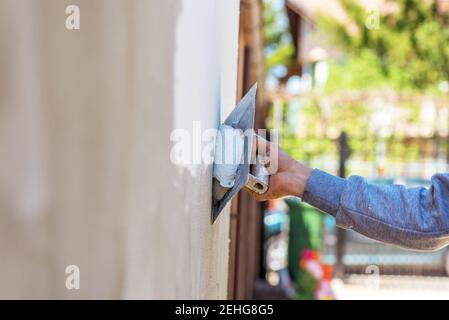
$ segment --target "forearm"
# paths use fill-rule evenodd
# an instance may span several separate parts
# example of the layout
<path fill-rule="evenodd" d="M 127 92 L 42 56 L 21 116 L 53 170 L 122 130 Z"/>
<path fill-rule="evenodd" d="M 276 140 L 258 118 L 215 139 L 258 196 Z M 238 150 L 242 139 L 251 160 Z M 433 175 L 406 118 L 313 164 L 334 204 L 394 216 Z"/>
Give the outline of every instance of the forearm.
<path fill-rule="evenodd" d="M 334 215 L 338 226 L 354 230 L 371 238 L 404 247 L 422 250 L 434 250 L 449 243 L 449 175 L 435 175 L 432 180 L 432 187 L 428 190 L 424 188 L 416 188 L 410 189 L 397 185 L 374 185 L 367 183 L 362 177 L 354 176 L 347 180 L 327 174 L 319 170 L 313 170 L 308 179 L 302 195 L 303 200 L 325 212 Z"/>

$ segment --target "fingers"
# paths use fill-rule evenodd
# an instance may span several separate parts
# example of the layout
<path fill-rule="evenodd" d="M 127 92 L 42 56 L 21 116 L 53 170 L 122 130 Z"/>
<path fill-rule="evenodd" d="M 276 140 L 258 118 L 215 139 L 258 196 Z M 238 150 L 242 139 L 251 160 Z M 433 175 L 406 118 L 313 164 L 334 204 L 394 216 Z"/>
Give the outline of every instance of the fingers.
<path fill-rule="evenodd" d="M 278 165 L 279 149 L 277 145 L 265 139 L 258 135 L 254 135 L 253 144 L 253 152 L 254 158 L 257 154 L 257 160 L 264 165 L 267 169 L 269 175 L 277 174 L 278 169 Z"/>
<path fill-rule="evenodd" d="M 255 150 L 254 151 L 260 154 L 266 155 L 268 156 L 270 152 L 270 147 L 271 143 L 265 139 L 260 136 L 256 134 L 254 135 L 253 144 L 253 148 L 255 148 Z"/>

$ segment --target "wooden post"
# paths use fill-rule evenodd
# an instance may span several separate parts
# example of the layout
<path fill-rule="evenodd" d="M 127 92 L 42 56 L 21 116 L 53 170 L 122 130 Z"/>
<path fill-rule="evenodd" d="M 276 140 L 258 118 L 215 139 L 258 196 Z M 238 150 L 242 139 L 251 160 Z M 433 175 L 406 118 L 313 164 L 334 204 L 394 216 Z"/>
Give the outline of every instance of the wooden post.
<path fill-rule="evenodd" d="M 339 278 L 343 278 L 345 273 L 343 259 L 345 250 L 346 234 L 346 230 L 337 227 L 337 235 L 336 258 L 335 273 L 335 277 Z M 343 178 L 347 177 L 346 176 L 346 161 L 350 155 L 351 152 L 348 143 L 347 133 L 343 131 L 340 136 L 338 140 L 339 148 L 339 166 L 338 175 Z"/>

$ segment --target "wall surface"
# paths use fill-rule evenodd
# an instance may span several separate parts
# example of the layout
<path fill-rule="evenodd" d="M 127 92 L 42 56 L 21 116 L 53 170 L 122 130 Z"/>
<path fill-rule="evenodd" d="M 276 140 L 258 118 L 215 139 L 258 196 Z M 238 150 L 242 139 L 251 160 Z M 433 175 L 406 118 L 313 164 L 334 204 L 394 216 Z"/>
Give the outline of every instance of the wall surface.
<path fill-rule="evenodd" d="M 226 298 L 229 230 L 229 214 L 225 211 L 214 225 L 210 224 L 211 165 L 175 165 L 170 160 L 171 134 L 174 129 L 184 128 L 194 133 L 194 122 L 203 129 L 216 128 L 221 118 L 228 114 L 234 105 L 236 88 L 238 20 L 239 1 L 181 0 L 76 0 L 81 12 L 81 30 L 68 31 L 65 27 L 65 8 L 73 1 L 61 0 L 1 0 L 0 5 L 0 261 L 0 298 Z M 67 264 L 80 267 L 80 290 L 68 290 L 65 285 Z"/>

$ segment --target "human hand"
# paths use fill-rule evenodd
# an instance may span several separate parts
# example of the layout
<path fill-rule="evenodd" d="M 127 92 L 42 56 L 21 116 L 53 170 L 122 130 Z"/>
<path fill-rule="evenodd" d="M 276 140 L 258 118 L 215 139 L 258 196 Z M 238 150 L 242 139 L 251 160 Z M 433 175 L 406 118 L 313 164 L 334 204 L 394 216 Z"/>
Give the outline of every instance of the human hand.
<path fill-rule="evenodd" d="M 258 194 L 251 190 L 245 187 L 245 190 L 250 193 L 256 200 L 261 201 L 280 198 L 287 196 L 302 196 L 308 179 L 311 173 L 311 169 L 292 158 L 275 144 L 270 142 L 258 136 L 256 137 L 255 142 L 256 153 L 264 156 L 271 161 L 265 164 L 270 174 L 269 185 L 269 189 L 263 194 Z M 277 165 L 273 165 L 273 161 L 277 161 Z"/>

